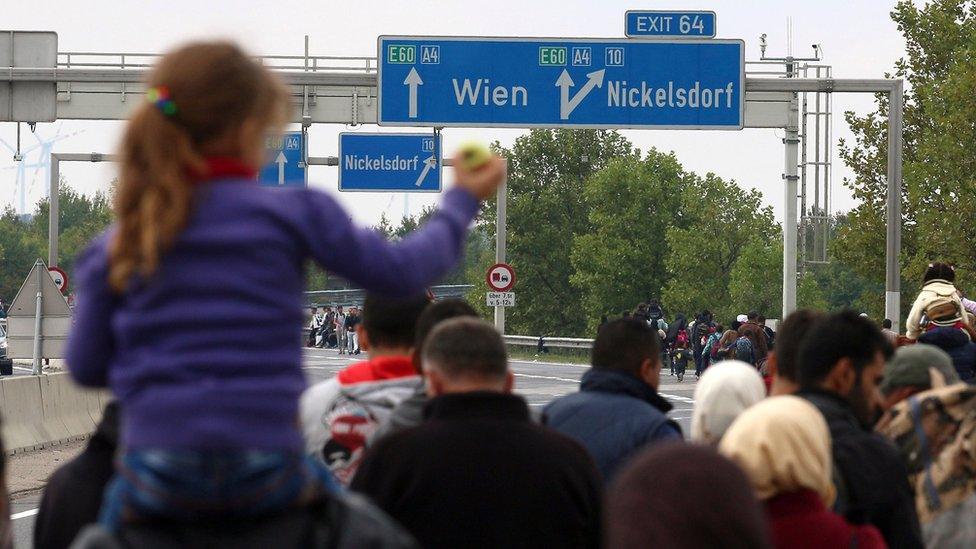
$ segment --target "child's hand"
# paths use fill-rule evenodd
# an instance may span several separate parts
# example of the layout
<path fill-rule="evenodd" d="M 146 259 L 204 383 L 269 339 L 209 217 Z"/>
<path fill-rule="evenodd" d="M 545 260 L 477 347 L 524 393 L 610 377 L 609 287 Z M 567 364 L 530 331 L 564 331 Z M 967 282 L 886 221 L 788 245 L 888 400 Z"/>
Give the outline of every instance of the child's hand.
<path fill-rule="evenodd" d="M 470 192 L 478 199 L 483 201 L 493 196 L 500 185 L 504 183 L 507 173 L 507 164 L 505 160 L 497 155 L 493 155 L 483 164 L 473 169 L 467 166 L 460 154 L 455 156 L 453 165 L 455 170 L 456 186 Z"/>

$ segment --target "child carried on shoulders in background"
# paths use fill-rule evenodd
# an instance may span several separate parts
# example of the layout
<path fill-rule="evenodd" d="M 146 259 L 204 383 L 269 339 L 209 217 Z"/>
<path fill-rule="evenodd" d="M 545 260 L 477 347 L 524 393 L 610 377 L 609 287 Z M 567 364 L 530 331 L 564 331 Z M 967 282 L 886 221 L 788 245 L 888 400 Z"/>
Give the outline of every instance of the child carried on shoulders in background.
<path fill-rule="evenodd" d="M 194 43 L 163 56 L 149 76 L 147 101 L 135 109 L 122 139 L 114 225 L 90 245 L 77 261 L 78 301 L 67 353 L 69 372 L 80 385 L 111 388 L 122 409 L 121 441 L 116 476 L 107 491 L 100 521 L 112 532 L 128 522 L 156 519 L 181 520 L 255 516 L 305 505 L 326 496 L 336 485 L 326 468 L 306 457 L 298 420 L 298 399 L 306 384 L 301 368 L 304 274 L 307 259 L 371 291 L 395 297 L 419 293 L 456 265 L 480 201 L 494 194 L 506 175 L 504 161 L 496 156 L 475 171 L 458 164 L 456 188 L 444 194 L 442 206 L 421 229 L 393 245 L 371 230 L 356 228 L 336 201 L 325 193 L 303 188 L 261 188 L 254 179 L 264 160 L 265 138 L 289 120 L 289 91 L 266 69 L 231 43 Z"/>

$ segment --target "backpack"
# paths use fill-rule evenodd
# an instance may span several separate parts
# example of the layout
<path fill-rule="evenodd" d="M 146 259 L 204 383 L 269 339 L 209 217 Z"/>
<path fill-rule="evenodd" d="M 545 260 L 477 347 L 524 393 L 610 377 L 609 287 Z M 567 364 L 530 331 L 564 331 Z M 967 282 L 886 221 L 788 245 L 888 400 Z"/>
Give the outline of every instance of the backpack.
<path fill-rule="evenodd" d="M 707 322 L 698 322 L 695 327 L 695 343 L 698 347 L 703 346 L 709 335 L 709 331 L 711 327 L 711 323 Z"/>
<path fill-rule="evenodd" d="M 959 309 L 958 303 L 954 300 L 948 297 L 944 297 L 940 296 L 928 304 L 924 311 L 925 316 L 931 321 L 945 321 L 958 319 L 962 319 L 962 313 Z"/>
<path fill-rule="evenodd" d="M 750 364 L 755 365 L 755 356 L 753 346 L 751 340 L 746 336 L 741 336 L 736 340 L 735 347 L 736 347 L 735 354 L 735 359 Z"/>

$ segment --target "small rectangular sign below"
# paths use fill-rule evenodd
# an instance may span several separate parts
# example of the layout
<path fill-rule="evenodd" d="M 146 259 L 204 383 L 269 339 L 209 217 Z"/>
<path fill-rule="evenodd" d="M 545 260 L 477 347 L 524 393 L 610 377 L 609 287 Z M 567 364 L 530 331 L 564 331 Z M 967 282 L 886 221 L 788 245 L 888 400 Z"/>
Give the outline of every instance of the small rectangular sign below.
<path fill-rule="evenodd" d="M 625 36 L 634 38 L 714 38 L 716 34 L 716 13 L 711 11 L 670 11 L 648 10 L 632 10 L 625 13 Z"/>
<path fill-rule="evenodd" d="M 489 307 L 515 307 L 515 292 L 488 292 L 486 302 Z"/>

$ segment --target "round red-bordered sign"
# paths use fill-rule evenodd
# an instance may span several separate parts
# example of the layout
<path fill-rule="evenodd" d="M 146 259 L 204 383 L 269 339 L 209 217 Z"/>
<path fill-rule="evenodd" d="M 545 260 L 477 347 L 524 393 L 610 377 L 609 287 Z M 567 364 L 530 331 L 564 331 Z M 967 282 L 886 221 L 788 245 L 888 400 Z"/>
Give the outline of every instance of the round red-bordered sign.
<path fill-rule="evenodd" d="M 57 286 L 60 292 L 64 293 L 68 287 L 69 279 L 67 273 L 58 267 L 48 267 L 49 273 Z"/>
<path fill-rule="evenodd" d="M 510 265 L 503 263 L 499 263 L 490 267 L 487 272 L 486 281 L 489 288 L 496 292 L 506 292 L 512 289 L 516 281 L 516 276 L 514 270 Z"/>

